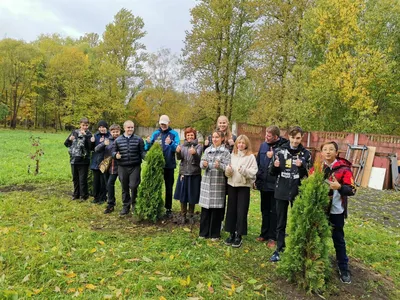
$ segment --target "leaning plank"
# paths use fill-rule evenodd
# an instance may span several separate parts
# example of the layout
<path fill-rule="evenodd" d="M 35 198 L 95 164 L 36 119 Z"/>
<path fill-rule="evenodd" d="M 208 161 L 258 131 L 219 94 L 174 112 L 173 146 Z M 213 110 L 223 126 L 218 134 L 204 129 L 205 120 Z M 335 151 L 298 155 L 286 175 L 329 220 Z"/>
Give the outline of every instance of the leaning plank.
<path fill-rule="evenodd" d="M 361 186 L 364 187 L 368 187 L 369 180 L 371 175 L 371 171 L 373 164 L 374 159 L 376 150 L 376 147 L 370 146 L 368 146 L 368 155 L 366 161 L 362 178 L 361 182 Z"/>

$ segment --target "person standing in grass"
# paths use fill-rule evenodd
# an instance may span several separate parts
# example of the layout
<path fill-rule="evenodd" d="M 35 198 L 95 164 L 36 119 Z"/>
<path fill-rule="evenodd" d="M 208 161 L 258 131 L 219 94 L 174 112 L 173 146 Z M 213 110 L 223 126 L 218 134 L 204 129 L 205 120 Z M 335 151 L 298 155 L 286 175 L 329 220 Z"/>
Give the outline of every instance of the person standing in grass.
<path fill-rule="evenodd" d="M 107 189 L 106 185 L 105 178 L 99 169 L 100 164 L 104 158 L 104 151 L 98 152 L 94 151 L 90 167 L 93 173 L 93 193 L 94 199 L 91 203 L 101 204 L 106 201 L 107 193 Z M 98 124 L 98 130 L 91 139 L 92 145 L 92 149 L 94 150 L 96 146 L 103 142 L 111 136 L 108 130 L 108 125 L 106 121 L 101 120 Z"/>
<path fill-rule="evenodd" d="M 115 191 L 115 183 L 118 176 L 118 165 L 116 159 L 112 158 L 112 154 L 115 140 L 120 136 L 121 129 L 118 124 L 112 124 L 110 128 L 111 137 L 107 139 L 107 138 L 101 143 L 95 147 L 95 152 L 104 152 L 104 159 L 111 157 L 111 161 L 108 170 L 105 171 L 103 175 L 106 183 L 107 191 L 107 207 L 104 212 L 106 214 L 113 212 L 116 204 Z"/>
<path fill-rule="evenodd" d="M 273 162 L 276 151 L 282 144 L 289 142 L 284 137 L 280 137 L 280 129 L 276 126 L 272 125 L 266 129 L 265 142 L 262 143 L 259 149 L 256 159 L 258 167 L 258 171 L 256 177 L 255 188 L 260 191 L 261 205 L 262 222 L 260 235 L 256 240 L 260 242 L 268 241 L 267 246 L 270 248 L 276 248 L 276 228 L 277 224 L 276 203 L 274 196 L 276 177 L 269 174 L 269 167 Z"/>
<path fill-rule="evenodd" d="M 124 121 L 124 134 L 120 136 L 115 140 L 112 155 L 113 158 L 117 159 L 118 163 L 118 176 L 121 183 L 123 200 L 123 206 L 120 215 L 125 216 L 129 214 L 130 210 L 134 211 L 135 203 L 136 205 L 137 190 L 141 180 L 141 164 L 143 159 L 145 158 L 144 143 L 142 138 L 134 134 L 134 124 L 131 120 Z"/>
<path fill-rule="evenodd" d="M 159 141 L 162 147 L 165 161 L 164 171 L 165 193 L 165 201 L 166 217 L 168 218 L 172 216 L 172 201 L 173 191 L 174 177 L 174 173 L 176 166 L 176 160 L 175 155 L 176 149 L 180 142 L 179 134 L 174 130 L 170 126 L 170 118 L 166 115 L 161 115 L 159 121 L 160 128 L 153 132 L 151 136 L 147 137 L 144 148 L 147 152 L 155 141 Z"/>
<path fill-rule="evenodd" d="M 353 175 L 350 162 L 343 158 L 338 157 L 338 144 L 333 141 L 321 144 L 321 155 L 324 161 L 323 166 L 324 176 L 328 184 L 330 189 L 329 191 L 330 203 L 328 210 L 329 216 L 329 221 L 332 226 L 332 237 L 334 246 L 336 253 L 336 257 L 340 279 L 343 283 L 351 284 L 351 276 L 348 267 L 348 258 L 346 252 L 346 246 L 344 232 L 345 217 L 347 219 L 347 210 L 348 196 L 353 196 L 356 191 Z M 315 172 L 314 171 L 313 167 L 310 172 L 311 173 Z"/>
<path fill-rule="evenodd" d="M 226 167 L 225 174 L 228 178 L 228 201 L 225 224 L 225 231 L 229 232 L 230 236 L 226 239 L 225 244 L 233 247 L 238 248 L 242 245 L 242 236 L 247 234 L 247 218 L 250 201 L 250 190 L 255 180 L 258 169 L 256 160 L 253 154 L 252 154 L 250 141 L 246 135 L 240 135 L 236 140 L 231 157 L 231 163 Z"/>
<path fill-rule="evenodd" d="M 76 200 L 80 198 L 83 200 L 87 200 L 89 196 L 88 191 L 88 172 L 90 161 L 91 142 L 92 134 L 88 129 L 89 125 L 89 120 L 86 118 L 82 118 L 80 121 L 80 128 L 72 131 L 63 144 L 69 149 L 71 169 L 73 184 L 73 193 L 72 200 Z"/>
<path fill-rule="evenodd" d="M 180 221 L 183 225 L 186 221 L 186 217 L 189 205 L 189 219 L 193 224 L 193 220 L 195 205 L 199 202 L 201 178 L 201 173 L 200 162 L 202 151 L 202 145 L 199 144 L 197 140 L 197 131 L 191 127 L 189 127 L 184 130 L 185 138 L 183 145 L 178 145 L 176 149 L 176 155 L 178 160 L 180 160 L 179 176 L 176 187 L 174 197 L 175 199 L 180 200 L 181 208 L 181 217 Z"/>
<path fill-rule="evenodd" d="M 199 206 L 202 207 L 201 214 L 199 238 L 210 238 L 215 241 L 220 239 L 221 225 L 225 202 L 226 184 L 225 169 L 230 163 L 230 155 L 229 151 L 222 142 L 224 139 L 224 133 L 216 129 L 212 134 L 212 145 L 206 149 L 201 159 L 200 166 L 205 171 L 201 183 Z"/>
<path fill-rule="evenodd" d="M 302 138 L 304 134 L 302 129 L 298 126 L 294 126 L 288 131 L 289 138 L 289 142 L 284 144 L 276 151 L 274 163 L 271 165 L 270 172 L 271 176 L 277 176 L 276 180 L 274 196 L 276 200 L 277 222 L 277 247 L 270 259 L 271 262 L 276 262 L 280 260 L 280 253 L 284 251 L 288 209 L 289 203 L 292 204 L 299 191 L 299 187 L 302 179 L 307 177 L 309 169 L 312 165 L 311 154 L 301 143 Z"/>

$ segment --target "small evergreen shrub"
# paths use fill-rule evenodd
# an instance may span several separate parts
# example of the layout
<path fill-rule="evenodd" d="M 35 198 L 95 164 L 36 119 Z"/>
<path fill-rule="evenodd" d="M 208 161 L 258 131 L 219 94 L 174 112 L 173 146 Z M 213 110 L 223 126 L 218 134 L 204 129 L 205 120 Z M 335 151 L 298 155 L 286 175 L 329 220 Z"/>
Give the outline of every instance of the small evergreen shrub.
<path fill-rule="evenodd" d="M 330 264 L 328 256 L 328 242 L 331 236 L 330 226 L 326 212 L 329 202 L 328 192 L 330 187 L 325 183 L 320 163 L 315 162 L 315 172 L 308 178 L 302 181 L 299 194 L 295 199 L 288 226 L 288 234 L 287 245 L 281 261 L 278 267 L 278 273 L 284 276 L 291 282 L 295 282 L 309 293 L 314 292 L 322 292 L 325 288 L 325 284 L 328 279 L 330 271 Z"/>
<path fill-rule="evenodd" d="M 147 163 L 144 169 L 141 183 L 138 189 L 138 195 L 135 208 L 135 213 L 139 220 L 148 220 L 155 222 L 162 216 L 164 204 L 162 196 L 162 192 L 164 179 L 163 170 L 165 163 L 161 146 L 159 143 L 154 143 L 146 155 L 146 161 Z"/>

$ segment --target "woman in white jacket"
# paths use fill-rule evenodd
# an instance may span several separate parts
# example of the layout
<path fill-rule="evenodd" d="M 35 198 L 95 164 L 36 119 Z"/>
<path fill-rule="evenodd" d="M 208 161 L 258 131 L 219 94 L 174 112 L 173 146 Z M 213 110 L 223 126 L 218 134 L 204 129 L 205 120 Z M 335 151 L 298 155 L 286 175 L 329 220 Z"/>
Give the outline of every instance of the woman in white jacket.
<path fill-rule="evenodd" d="M 250 200 L 250 190 L 255 180 L 258 169 L 256 160 L 253 154 L 252 155 L 250 141 L 246 135 L 240 135 L 236 140 L 231 157 L 231 164 L 226 167 L 225 174 L 228 178 L 228 201 L 226 217 L 225 230 L 230 233 L 230 236 L 226 239 L 225 244 L 237 248 L 242 245 L 242 236 L 247 234 L 247 218 Z"/>

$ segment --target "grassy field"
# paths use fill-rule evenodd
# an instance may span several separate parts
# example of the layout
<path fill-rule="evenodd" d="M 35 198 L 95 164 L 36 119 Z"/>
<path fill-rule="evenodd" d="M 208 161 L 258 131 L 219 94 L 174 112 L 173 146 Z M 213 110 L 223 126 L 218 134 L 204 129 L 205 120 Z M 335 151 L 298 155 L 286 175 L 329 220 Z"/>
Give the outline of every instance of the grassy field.
<path fill-rule="evenodd" d="M 118 196 L 117 212 L 110 215 L 103 215 L 104 207 L 85 202 L 70 201 L 72 186 L 67 149 L 62 145 L 68 133 L 46 133 L 34 132 L 33 136 L 40 136 L 44 154 L 39 175 L 28 174 L 28 165 L 33 163 L 28 154 L 33 151 L 29 141 L 30 132 L 0 130 L 1 140 L 0 157 L 0 299 L 7 298 L 67 299 L 73 297 L 88 299 L 223 299 L 321 299 L 315 295 L 306 295 L 275 274 L 275 266 L 267 262 L 273 250 L 255 241 L 260 228 L 259 195 L 253 191 L 249 217 L 249 233 L 240 249 L 225 246 L 220 242 L 197 240 L 198 226 L 178 226 L 167 220 L 155 225 L 135 223 L 132 217 L 120 218 L 117 213 L 122 204 Z M 371 194 L 370 190 L 361 190 L 350 204 L 351 214 L 345 227 L 353 279 L 353 283 L 345 286 L 338 281 L 335 272 L 324 296 L 327 299 L 398 299 L 400 286 L 400 235 L 399 220 L 389 214 L 383 215 L 366 215 L 363 208 L 363 198 Z M 394 192 L 379 193 L 375 198 L 379 207 L 387 207 L 389 211 L 399 209 L 400 196 Z M 178 211 L 178 202 L 174 201 L 174 211 Z M 384 222 L 389 217 L 390 225 Z M 332 258 L 335 253 L 331 245 Z"/>

